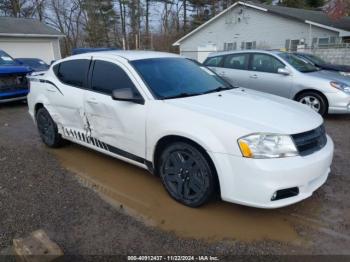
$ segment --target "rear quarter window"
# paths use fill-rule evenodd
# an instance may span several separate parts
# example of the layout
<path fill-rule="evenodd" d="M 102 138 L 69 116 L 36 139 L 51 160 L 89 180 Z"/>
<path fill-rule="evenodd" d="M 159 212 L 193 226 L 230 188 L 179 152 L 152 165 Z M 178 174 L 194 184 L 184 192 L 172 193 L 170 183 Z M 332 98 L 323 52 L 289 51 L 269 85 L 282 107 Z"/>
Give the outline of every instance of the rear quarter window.
<path fill-rule="evenodd" d="M 58 79 L 63 83 L 72 86 L 80 88 L 85 88 L 86 86 L 87 76 L 89 68 L 90 62 L 90 60 L 84 59 L 78 59 L 76 60 L 71 60 L 62 62 L 58 64 L 53 67 L 53 70 Z"/>
<path fill-rule="evenodd" d="M 223 57 L 222 56 L 218 56 L 216 57 L 212 57 L 205 59 L 207 60 L 203 63 L 205 66 L 212 67 L 218 67 L 220 66 L 223 59 Z"/>

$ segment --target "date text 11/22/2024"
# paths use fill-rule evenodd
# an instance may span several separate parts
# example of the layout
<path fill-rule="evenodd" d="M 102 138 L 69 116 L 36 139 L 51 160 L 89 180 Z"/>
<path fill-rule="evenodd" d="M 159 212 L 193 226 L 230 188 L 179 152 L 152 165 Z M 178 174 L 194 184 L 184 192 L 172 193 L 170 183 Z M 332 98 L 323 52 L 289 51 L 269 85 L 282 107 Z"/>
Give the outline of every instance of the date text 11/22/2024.
<path fill-rule="evenodd" d="M 204 255 L 200 256 L 173 256 L 169 255 L 167 256 L 128 256 L 128 261 L 218 261 L 220 260 L 218 257 L 214 256 L 208 256 Z"/>

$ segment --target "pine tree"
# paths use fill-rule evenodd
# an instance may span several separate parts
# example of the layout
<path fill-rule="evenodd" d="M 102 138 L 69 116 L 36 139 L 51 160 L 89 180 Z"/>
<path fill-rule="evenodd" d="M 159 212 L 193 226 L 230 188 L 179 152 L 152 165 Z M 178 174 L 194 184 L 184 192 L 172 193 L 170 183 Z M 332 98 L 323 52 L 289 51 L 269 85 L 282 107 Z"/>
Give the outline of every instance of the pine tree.
<path fill-rule="evenodd" d="M 279 3 L 279 4 L 283 6 L 297 8 L 301 8 L 305 7 L 305 1 L 303 0 L 284 0 Z"/>
<path fill-rule="evenodd" d="M 324 6 L 325 2 L 324 0 L 306 0 L 306 5 L 312 8 L 316 8 L 319 7 Z"/>
<path fill-rule="evenodd" d="M 111 36 L 113 34 L 116 22 L 116 17 L 112 0 L 94 1 L 96 0 L 85 0 L 84 4 L 84 8 L 86 12 L 87 16 L 87 21 L 86 28 L 87 35 L 86 40 L 91 47 L 98 47 L 111 46 L 115 44 Z"/>

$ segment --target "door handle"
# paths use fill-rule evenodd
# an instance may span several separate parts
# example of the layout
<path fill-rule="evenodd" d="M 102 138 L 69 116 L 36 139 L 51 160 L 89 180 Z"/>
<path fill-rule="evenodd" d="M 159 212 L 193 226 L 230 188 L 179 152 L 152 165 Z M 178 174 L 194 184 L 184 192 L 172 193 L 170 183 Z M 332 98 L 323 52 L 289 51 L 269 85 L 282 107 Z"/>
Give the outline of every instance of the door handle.
<path fill-rule="evenodd" d="M 56 90 L 51 89 L 47 88 L 46 90 L 49 92 L 56 93 Z"/>
<path fill-rule="evenodd" d="M 221 76 L 225 76 L 226 75 L 225 72 L 219 72 L 218 74 Z"/>
<path fill-rule="evenodd" d="M 258 75 L 254 74 L 255 75 L 250 75 L 250 78 L 257 79 L 258 77 Z"/>
<path fill-rule="evenodd" d="M 87 100 L 88 103 L 93 104 L 98 104 L 98 102 L 94 99 L 90 99 L 92 100 Z"/>

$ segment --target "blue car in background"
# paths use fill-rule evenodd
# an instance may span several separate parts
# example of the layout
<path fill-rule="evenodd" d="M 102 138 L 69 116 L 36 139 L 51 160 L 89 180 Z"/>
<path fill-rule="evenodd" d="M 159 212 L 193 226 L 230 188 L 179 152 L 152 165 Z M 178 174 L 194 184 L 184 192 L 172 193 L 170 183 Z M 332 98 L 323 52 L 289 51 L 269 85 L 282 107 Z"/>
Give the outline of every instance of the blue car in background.
<path fill-rule="evenodd" d="M 33 71 L 29 67 L 20 65 L 9 55 L 5 51 L 0 50 L 0 103 L 26 99 L 26 97 L 29 91 L 29 83 L 27 79 L 26 75 Z"/>
<path fill-rule="evenodd" d="M 37 72 L 40 71 L 44 71 L 48 70 L 50 66 L 43 61 L 43 60 L 36 58 L 17 58 L 14 60 L 20 64 L 20 65 L 30 67 L 33 71 Z"/>

